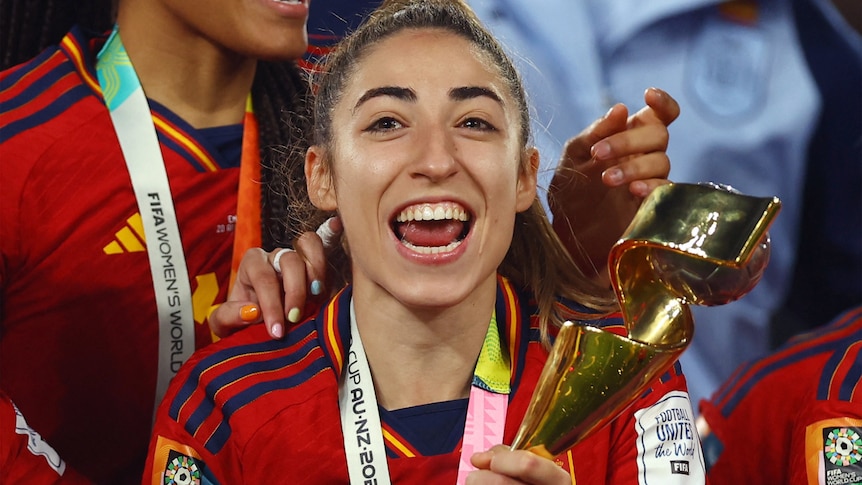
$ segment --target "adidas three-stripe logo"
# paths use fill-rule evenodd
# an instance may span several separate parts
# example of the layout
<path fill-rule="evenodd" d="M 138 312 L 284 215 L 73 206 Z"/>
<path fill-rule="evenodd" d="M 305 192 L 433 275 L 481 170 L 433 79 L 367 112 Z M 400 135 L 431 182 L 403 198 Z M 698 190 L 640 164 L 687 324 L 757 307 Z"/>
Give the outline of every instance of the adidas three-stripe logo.
<path fill-rule="evenodd" d="M 127 252 L 141 252 L 146 251 L 146 240 L 142 220 L 140 213 L 136 213 L 127 219 L 124 227 L 115 233 L 115 239 L 113 240 L 102 249 L 105 254 L 119 254 Z"/>

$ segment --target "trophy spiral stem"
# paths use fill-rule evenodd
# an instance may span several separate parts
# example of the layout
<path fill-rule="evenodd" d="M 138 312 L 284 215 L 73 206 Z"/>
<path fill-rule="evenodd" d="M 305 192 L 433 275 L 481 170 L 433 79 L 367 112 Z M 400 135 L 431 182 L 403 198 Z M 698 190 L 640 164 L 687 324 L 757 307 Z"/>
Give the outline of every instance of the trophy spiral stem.
<path fill-rule="evenodd" d="M 644 202 L 625 233 L 612 249 L 609 258 L 611 277 L 628 335 L 622 336 L 591 326 L 568 322 L 561 328 L 541 375 L 525 417 L 512 445 L 512 449 L 525 449 L 549 458 L 557 456 L 615 418 L 647 389 L 652 380 L 669 369 L 691 342 L 694 334 L 694 324 L 689 305 L 719 305 L 735 300 L 747 293 L 759 279 L 768 259 L 768 228 L 780 209 L 779 199 L 752 197 L 713 186 L 685 184 L 668 184 L 654 190 Z"/>

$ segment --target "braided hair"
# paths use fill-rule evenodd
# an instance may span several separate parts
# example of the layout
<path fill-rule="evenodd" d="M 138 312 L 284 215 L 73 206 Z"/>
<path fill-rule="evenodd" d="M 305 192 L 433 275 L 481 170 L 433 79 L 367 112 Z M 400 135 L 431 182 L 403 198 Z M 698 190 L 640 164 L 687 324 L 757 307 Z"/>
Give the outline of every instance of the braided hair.
<path fill-rule="evenodd" d="M 113 21 L 115 7 L 113 0 L 0 0 L 0 71 L 30 60 L 46 48 L 59 42 L 73 25 L 78 24 L 88 31 L 101 32 L 109 30 Z"/>
<path fill-rule="evenodd" d="M 307 199 L 307 190 L 304 174 L 304 159 L 311 131 L 309 111 L 311 95 L 304 75 L 294 62 L 270 62 L 260 61 L 258 65 L 252 89 L 252 101 L 260 127 L 261 173 L 263 186 L 261 219 L 262 229 L 262 246 L 268 251 L 278 247 L 292 247 L 292 241 L 303 232 L 316 228 L 322 220 L 304 205 L 294 204 L 289 201 Z"/>

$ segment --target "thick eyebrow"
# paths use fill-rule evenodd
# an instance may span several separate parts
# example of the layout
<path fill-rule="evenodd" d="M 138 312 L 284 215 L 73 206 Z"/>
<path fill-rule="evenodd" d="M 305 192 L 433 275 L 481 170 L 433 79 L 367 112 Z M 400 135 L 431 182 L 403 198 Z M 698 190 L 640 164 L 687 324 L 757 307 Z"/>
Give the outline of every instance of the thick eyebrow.
<path fill-rule="evenodd" d="M 417 99 L 416 93 L 411 89 L 407 88 L 392 86 L 382 86 L 384 87 L 372 88 L 365 92 L 359 99 L 353 109 L 354 111 L 367 101 L 375 97 L 388 96 L 394 97 L 398 99 L 410 102 L 415 102 Z"/>
<path fill-rule="evenodd" d="M 505 105 L 500 97 L 496 92 L 488 88 L 477 86 L 468 86 L 466 87 L 462 87 L 454 88 L 449 91 L 449 97 L 456 101 L 461 101 L 479 97 L 487 97 L 495 101 L 501 105 L 501 107 Z"/>
<path fill-rule="evenodd" d="M 354 111 L 367 101 L 376 97 L 389 96 L 405 101 L 412 102 L 416 102 L 417 98 L 416 94 L 412 89 L 394 86 L 382 86 L 384 87 L 372 88 L 365 92 L 359 99 L 353 109 Z M 504 106 L 503 101 L 497 93 L 488 88 L 477 86 L 462 87 L 454 88 L 449 91 L 449 97 L 455 101 L 461 101 L 484 96 L 489 98 Z"/>

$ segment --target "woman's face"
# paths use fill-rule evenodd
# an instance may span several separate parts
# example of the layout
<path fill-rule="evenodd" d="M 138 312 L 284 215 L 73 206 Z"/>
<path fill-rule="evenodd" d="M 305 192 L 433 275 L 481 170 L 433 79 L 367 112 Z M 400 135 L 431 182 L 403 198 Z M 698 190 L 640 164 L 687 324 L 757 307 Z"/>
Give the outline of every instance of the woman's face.
<path fill-rule="evenodd" d="M 307 47 L 306 21 L 308 17 L 310 0 L 157 0 L 170 15 L 173 25 L 182 30 L 172 30 L 182 42 L 206 42 L 219 46 L 227 51 L 258 59 L 273 60 L 290 60 L 302 57 Z"/>
<path fill-rule="evenodd" d="M 525 152 L 519 143 L 519 111 L 496 67 L 466 39 L 444 31 L 427 29 L 403 31 L 376 45 L 358 64 L 333 112 L 333 140 L 330 152 L 315 146 L 308 152 L 306 168 L 311 198 L 318 207 L 339 210 L 349 242 L 355 288 L 379 290 L 412 307 L 447 307 L 464 300 L 478 287 L 494 288 L 496 271 L 511 243 L 515 213 L 527 209 L 535 197 L 535 171 L 538 161 L 534 151 Z M 522 170 L 522 157 L 528 157 L 530 169 Z M 331 165 L 321 163 L 325 157 Z"/>

